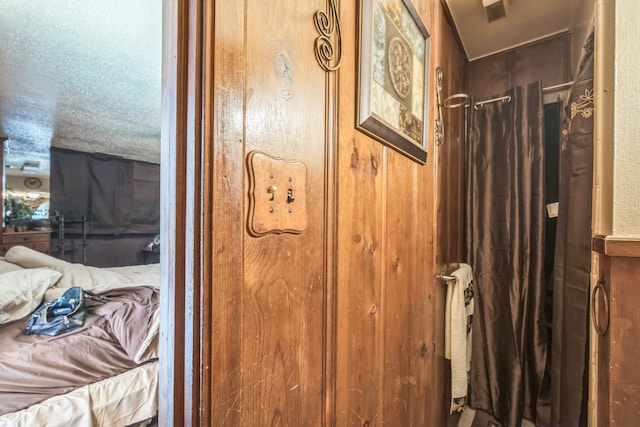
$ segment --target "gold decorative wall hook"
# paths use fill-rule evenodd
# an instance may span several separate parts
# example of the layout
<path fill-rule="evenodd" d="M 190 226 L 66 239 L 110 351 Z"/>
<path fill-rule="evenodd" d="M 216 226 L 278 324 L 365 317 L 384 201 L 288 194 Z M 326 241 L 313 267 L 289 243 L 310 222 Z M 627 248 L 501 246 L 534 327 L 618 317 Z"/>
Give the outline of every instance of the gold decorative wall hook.
<path fill-rule="evenodd" d="M 316 59 L 321 67 L 326 71 L 335 71 L 340 67 L 342 59 L 342 42 L 339 18 L 336 4 L 336 0 L 328 0 L 328 12 L 321 10 L 317 10 L 314 15 L 314 22 L 317 30 L 320 35 L 316 38 L 314 47 Z"/>
<path fill-rule="evenodd" d="M 442 107 L 449 109 L 461 107 L 467 108 L 470 106 L 469 102 L 469 95 L 462 93 L 456 93 L 442 100 L 442 96 L 444 73 L 442 68 L 439 65 L 436 69 L 436 110 L 437 116 L 435 119 L 435 141 L 436 145 L 441 145 L 445 139 L 445 129 L 443 112 Z M 474 104 L 477 106 L 483 102 Z M 457 101 L 455 103 L 451 101 Z"/>

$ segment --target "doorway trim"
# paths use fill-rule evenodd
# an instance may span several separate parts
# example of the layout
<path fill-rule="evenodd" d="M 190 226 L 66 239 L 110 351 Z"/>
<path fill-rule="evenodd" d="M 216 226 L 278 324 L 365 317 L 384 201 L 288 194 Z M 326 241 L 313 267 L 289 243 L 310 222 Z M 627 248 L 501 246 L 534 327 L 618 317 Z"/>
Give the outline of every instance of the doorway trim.
<path fill-rule="evenodd" d="M 161 141 L 161 244 L 163 249 L 160 256 L 161 283 L 160 302 L 160 356 L 158 418 L 160 426 L 185 425 L 199 425 L 201 417 L 201 333 L 200 316 L 202 312 L 201 302 L 202 276 L 200 267 L 202 234 L 201 220 L 203 211 L 200 194 L 202 186 L 202 162 L 200 158 L 202 147 L 202 72 L 204 37 L 203 27 L 205 7 L 203 0 L 167 0 L 162 3 L 162 112 Z"/>

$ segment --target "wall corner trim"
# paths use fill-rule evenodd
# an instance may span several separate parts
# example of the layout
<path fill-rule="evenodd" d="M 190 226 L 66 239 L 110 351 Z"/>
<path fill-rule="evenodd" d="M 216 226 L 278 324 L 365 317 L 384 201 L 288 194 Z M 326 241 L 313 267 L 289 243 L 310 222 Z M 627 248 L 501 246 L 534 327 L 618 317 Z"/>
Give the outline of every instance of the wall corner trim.
<path fill-rule="evenodd" d="M 616 257 L 625 257 L 640 258 L 640 236 L 624 236 L 602 235 L 597 235 L 592 238 L 592 250 L 607 256 Z"/>

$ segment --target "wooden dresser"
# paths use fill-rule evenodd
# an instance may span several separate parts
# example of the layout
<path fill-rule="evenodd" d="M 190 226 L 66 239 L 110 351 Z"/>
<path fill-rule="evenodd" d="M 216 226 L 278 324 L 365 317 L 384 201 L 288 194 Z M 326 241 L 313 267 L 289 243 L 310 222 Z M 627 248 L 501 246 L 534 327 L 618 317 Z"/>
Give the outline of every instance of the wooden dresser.
<path fill-rule="evenodd" d="M 50 239 L 51 231 L 26 231 L 24 232 L 0 232 L 0 256 L 4 256 L 10 247 L 20 245 L 48 254 L 50 253 Z"/>

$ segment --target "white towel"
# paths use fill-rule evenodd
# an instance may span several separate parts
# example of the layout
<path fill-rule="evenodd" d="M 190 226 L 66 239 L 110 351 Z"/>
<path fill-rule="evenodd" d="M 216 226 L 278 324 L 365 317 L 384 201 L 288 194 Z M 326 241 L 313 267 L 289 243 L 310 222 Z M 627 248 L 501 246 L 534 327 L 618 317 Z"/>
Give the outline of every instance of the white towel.
<path fill-rule="evenodd" d="M 471 267 L 467 264 L 461 263 L 459 268 L 451 274 L 456 280 L 448 281 L 445 311 L 445 357 L 451 361 L 451 378 L 452 396 L 450 413 L 461 412 L 466 404 L 468 385 L 468 373 L 470 369 L 471 349 L 471 321 L 474 307 L 473 300 L 473 273 Z"/>

